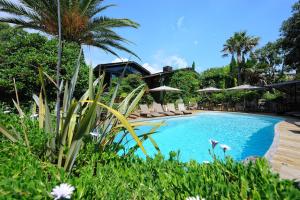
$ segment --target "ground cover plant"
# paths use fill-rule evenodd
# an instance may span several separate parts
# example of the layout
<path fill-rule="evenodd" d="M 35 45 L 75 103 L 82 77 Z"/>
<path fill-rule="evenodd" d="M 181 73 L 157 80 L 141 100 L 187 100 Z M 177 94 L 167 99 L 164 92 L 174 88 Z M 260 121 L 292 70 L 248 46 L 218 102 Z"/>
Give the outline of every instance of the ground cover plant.
<path fill-rule="evenodd" d="M 48 161 L 39 153 L 45 141 L 45 133 L 38 128 L 38 120 L 27 119 L 24 124 L 31 129 L 32 135 L 28 138 L 32 148 L 28 148 L 21 142 L 13 143 L 1 135 L 0 140 L 0 196 L 4 199 L 52 199 L 51 191 L 56 186 L 62 183 L 68 183 L 75 188 L 72 199 L 184 199 L 197 196 L 207 199 L 296 199 L 300 197 L 300 192 L 292 181 L 279 179 L 278 175 L 272 173 L 266 160 L 260 159 L 253 163 L 246 164 L 234 161 L 230 158 L 223 160 L 216 160 L 210 163 L 199 163 L 192 161 L 185 163 L 179 161 L 180 153 L 170 152 L 169 156 L 165 158 L 161 155 L 144 160 L 133 155 L 120 156 L 115 152 L 108 150 L 100 154 L 94 152 L 95 144 L 94 136 L 88 135 L 84 140 L 81 152 L 73 169 L 69 172 Z M 0 122 L 8 124 L 10 128 L 14 127 L 18 130 L 23 128 L 18 121 L 19 117 L 15 114 L 4 114 L 1 110 Z M 24 133 L 20 131 L 20 138 Z"/>

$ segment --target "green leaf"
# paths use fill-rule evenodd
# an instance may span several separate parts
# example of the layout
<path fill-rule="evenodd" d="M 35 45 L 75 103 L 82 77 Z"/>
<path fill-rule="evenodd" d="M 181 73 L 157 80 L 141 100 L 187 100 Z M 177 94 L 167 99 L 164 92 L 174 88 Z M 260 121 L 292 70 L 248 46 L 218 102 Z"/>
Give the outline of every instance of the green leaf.
<path fill-rule="evenodd" d="M 4 126 L 0 124 L 0 132 L 6 137 L 13 142 L 17 142 L 17 140 Z"/>

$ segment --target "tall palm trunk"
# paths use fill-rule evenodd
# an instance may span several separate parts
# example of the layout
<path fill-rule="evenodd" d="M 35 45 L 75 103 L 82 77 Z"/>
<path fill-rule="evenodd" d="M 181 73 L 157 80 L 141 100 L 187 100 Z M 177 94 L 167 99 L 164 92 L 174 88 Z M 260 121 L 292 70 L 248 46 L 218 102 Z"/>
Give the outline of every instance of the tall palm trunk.
<path fill-rule="evenodd" d="M 241 72 L 242 58 L 241 52 L 237 52 L 237 58 L 238 72 L 238 85 L 241 85 L 242 80 L 241 79 Z"/>
<path fill-rule="evenodd" d="M 56 83 L 58 88 L 57 92 L 56 107 L 56 135 L 57 137 L 59 133 L 60 119 L 60 88 L 59 90 L 60 84 L 60 74 L 62 55 L 62 46 L 61 21 L 60 3 L 60 0 L 57 0 L 57 15 L 58 23 L 57 21 L 58 27 L 58 57 L 56 71 Z"/>

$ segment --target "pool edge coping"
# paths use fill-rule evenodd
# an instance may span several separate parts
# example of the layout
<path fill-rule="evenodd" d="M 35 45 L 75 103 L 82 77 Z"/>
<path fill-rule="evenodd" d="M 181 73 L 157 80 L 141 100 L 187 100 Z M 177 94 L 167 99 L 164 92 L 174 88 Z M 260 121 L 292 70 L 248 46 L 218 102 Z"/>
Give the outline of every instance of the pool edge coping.
<path fill-rule="evenodd" d="M 273 141 L 268 150 L 264 155 L 263 157 L 264 157 L 269 161 L 270 165 L 273 159 L 274 154 L 275 155 L 278 148 L 278 147 L 280 140 L 280 132 L 278 126 L 279 128 L 280 123 L 282 123 L 287 120 L 284 117 L 280 122 L 276 123 L 274 127 L 274 134 Z"/>

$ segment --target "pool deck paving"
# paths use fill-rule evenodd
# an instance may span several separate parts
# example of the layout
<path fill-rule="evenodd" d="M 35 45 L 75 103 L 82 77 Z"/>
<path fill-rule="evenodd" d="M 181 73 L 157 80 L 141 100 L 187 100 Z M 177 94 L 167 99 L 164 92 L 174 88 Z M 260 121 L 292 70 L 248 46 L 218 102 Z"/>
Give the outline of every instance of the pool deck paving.
<path fill-rule="evenodd" d="M 296 122 L 300 123 L 300 119 L 287 117 L 285 116 L 279 116 L 284 118 L 284 120 L 276 124 L 275 129 L 275 134 L 273 143 L 269 150 L 265 156 L 269 161 L 273 171 L 279 174 L 282 179 L 288 179 L 293 180 L 300 181 L 300 126 L 295 124 Z M 195 110 L 192 114 L 196 114 L 200 112 L 216 112 L 214 111 L 206 111 L 208 110 L 203 111 Z M 252 113 L 254 114 L 267 115 L 272 116 L 272 114 L 262 113 Z M 252 114 L 251 112 L 247 114 Z"/>
<path fill-rule="evenodd" d="M 299 122 L 300 119 L 290 118 L 285 118 L 285 121 L 280 122 L 276 125 L 275 130 L 275 135 L 273 144 L 271 148 L 273 151 L 267 157 L 269 160 L 273 170 L 279 174 L 281 178 L 286 179 L 290 179 L 300 181 L 300 126 L 295 124 L 295 122 Z"/>

